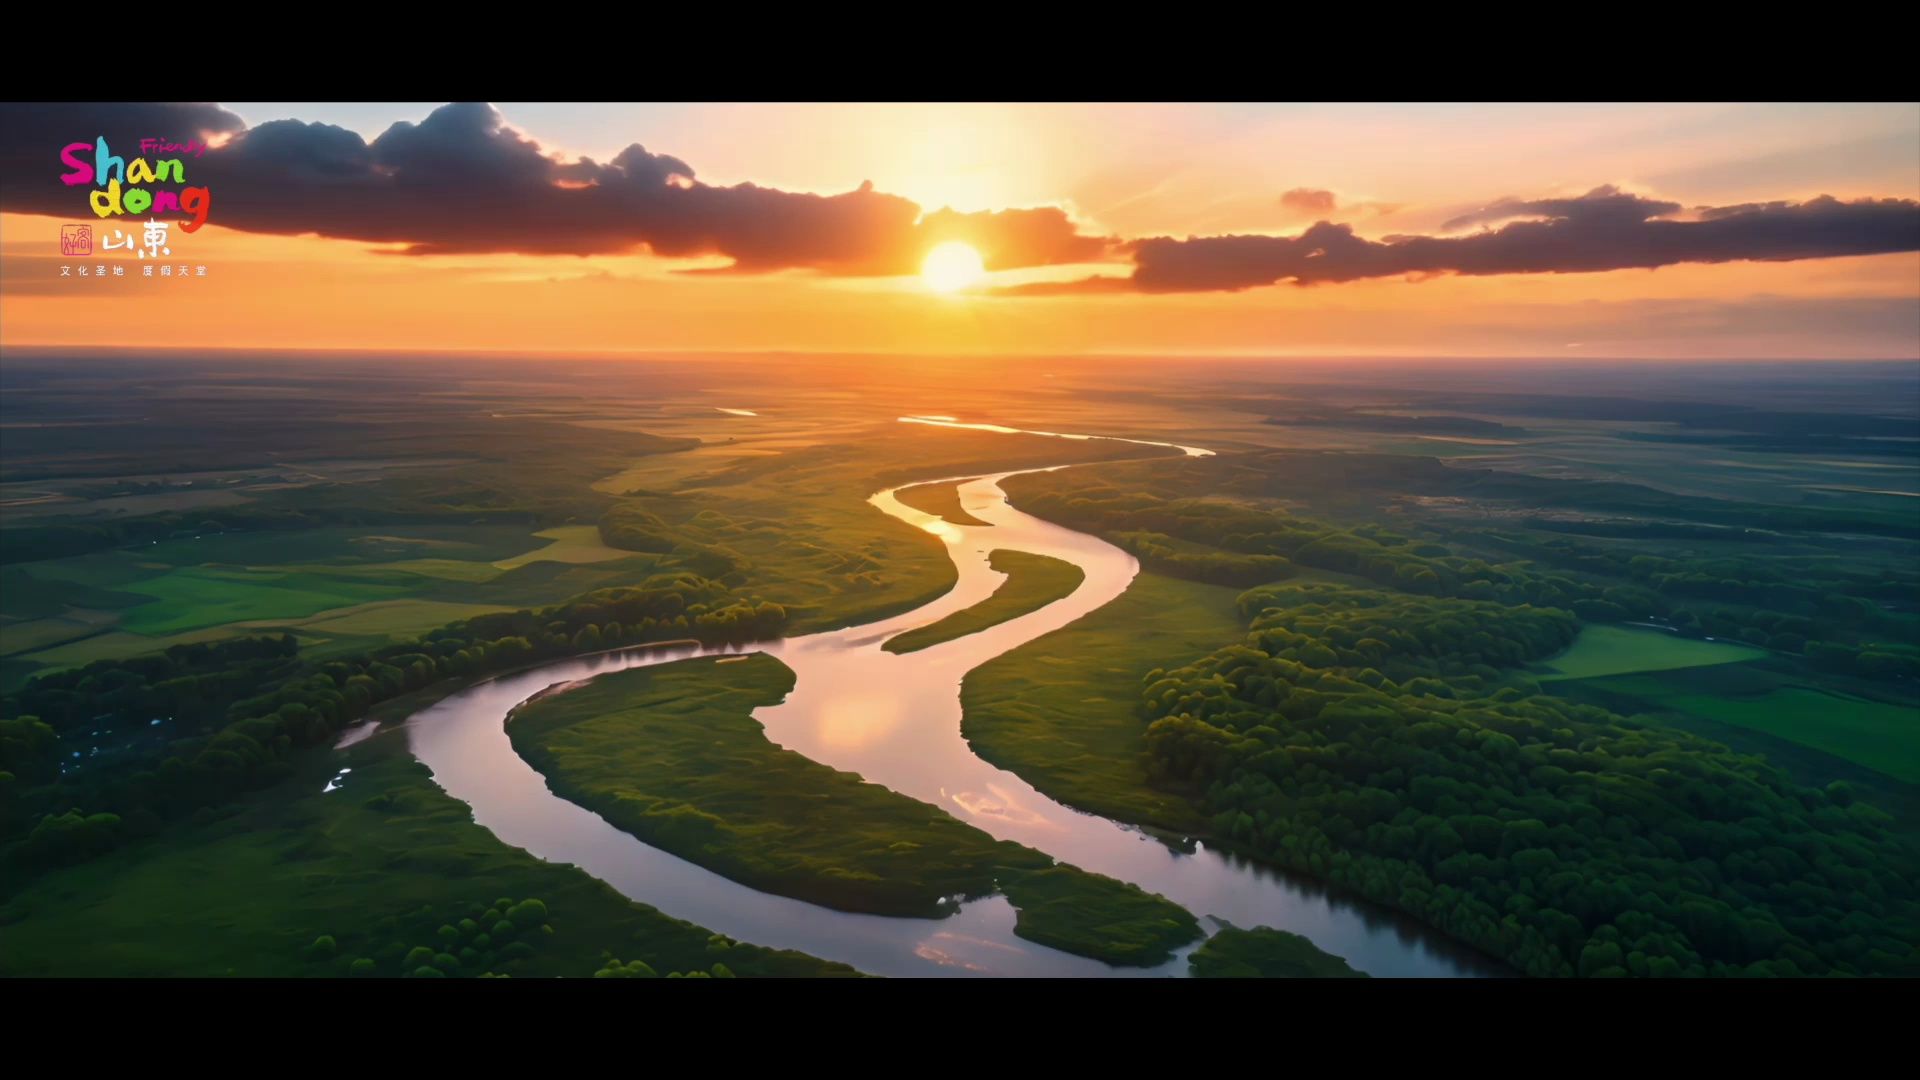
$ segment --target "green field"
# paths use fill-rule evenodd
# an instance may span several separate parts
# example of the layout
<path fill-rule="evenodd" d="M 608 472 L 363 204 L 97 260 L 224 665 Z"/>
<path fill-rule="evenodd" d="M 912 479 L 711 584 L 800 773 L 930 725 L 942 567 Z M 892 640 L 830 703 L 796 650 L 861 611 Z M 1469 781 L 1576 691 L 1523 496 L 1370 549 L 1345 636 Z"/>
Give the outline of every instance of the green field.
<path fill-rule="evenodd" d="M 887 651 L 901 655 L 978 632 L 1041 608 L 1071 594 L 1085 580 L 1084 572 L 1077 566 L 1056 558 L 1018 551 L 996 550 L 989 554 L 989 566 L 1008 577 L 988 599 L 938 621 L 890 638 L 882 647 Z"/>
<path fill-rule="evenodd" d="M 1725 723 L 1761 731 L 1835 755 L 1910 783 L 1920 783 L 1920 709 L 1866 700 L 1803 687 L 1787 687 L 1753 699 L 1697 695 L 1679 695 L 1662 699 L 1661 704 Z"/>
<path fill-rule="evenodd" d="M 551 541 L 547 545 L 492 564 L 499 569 L 510 570 L 531 563 L 547 561 L 571 564 L 594 563 L 624 558 L 632 553 L 604 545 L 601 541 L 597 527 L 590 525 L 575 525 L 551 528 L 534 533 L 535 537 Z"/>
<path fill-rule="evenodd" d="M 7 681 L 7 689 L 26 676 L 107 659 L 116 659 L 164 650 L 175 645 L 212 641 L 252 634 L 287 631 L 303 641 L 303 647 L 326 644 L 331 649 L 376 645 L 397 636 L 417 633 L 486 612 L 513 610 L 513 605 L 476 604 L 420 599 L 381 600 L 327 609 L 305 617 L 243 620 L 161 634 L 142 634 L 114 628 L 110 619 L 87 624 L 83 633 L 9 659 L 20 663 L 19 673 Z M 7 643 L 50 620 L 0 628 Z"/>
<path fill-rule="evenodd" d="M 154 637 L 119 631 L 106 632 L 40 650 L 31 654 L 30 659 L 44 664 L 50 669 L 82 665 L 98 659 L 129 656 L 163 650 L 174 645 L 216 640 L 244 634 L 244 630 L 217 627 Z"/>
<path fill-rule="evenodd" d="M 697 660 L 621 672 L 528 706 L 515 715 L 508 729 L 518 752 L 546 776 L 553 789 L 643 840 L 750 886 L 843 910 L 907 916 L 936 916 L 948 910 L 943 898 L 1004 892 L 1018 911 L 1017 934 L 1114 964 L 1156 964 L 1199 935 L 1197 923 L 1184 909 L 1127 885 L 1055 863 L 1042 853 L 991 837 L 940 810 L 773 745 L 750 711 L 780 701 L 793 686 L 793 673 L 763 653 L 736 664 Z"/>
<path fill-rule="evenodd" d="M 121 627 L 130 632 L 157 636 L 239 622 L 300 619 L 324 611 L 379 600 L 396 599 L 406 594 L 405 586 L 358 583 L 319 575 L 216 567 L 189 567 L 128 587 L 154 600 L 125 610 Z"/>
<path fill-rule="evenodd" d="M 362 504 L 463 518 L 455 524 L 392 523 L 244 529 L 192 518 L 159 539 L 10 564 L 0 570 L 0 689 L 10 689 L 36 673 L 243 633 L 282 629 L 320 634 L 336 649 L 343 640 L 415 633 L 480 610 L 546 604 L 610 585 L 634 584 L 662 568 L 685 568 L 741 586 L 788 608 L 797 631 L 824 629 L 885 617 L 933 599 L 951 587 L 954 572 L 938 539 L 877 512 L 864 501 L 871 492 L 909 474 L 994 469 L 1064 458 L 1094 459 L 1122 452 L 1111 446 L 887 424 L 855 430 L 836 424 L 845 441 L 831 445 L 774 429 L 765 449 L 723 444 L 695 470 L 691 440 L 553 426 L 565 435 L 541 449 L 552 457 L 467 473 L 435 472 L 432 479 L 392 479 L 349 495 L 291 487 L 264 498 L 281 510 L 321 515 L 343 498 L 356 514 Z M 660 519 L 669 538 L 664 547 L 635 550 L 609 544 L 596 522 L 612 498 L 593 487 L 608 462 L 617 462 L 640 494 L 621 502 Z M 524 525 L 474 515 L 501 509 L 502 502 L 526 506 Z M 536 527 L 546 504 L 569 511 L 562 524 Z M 632 440 L 637 457 L 598 444 L 606 439 Z"/>
<path fill-rule="evenodd" d="M 1795 669 L 1750 665 L 1604 677 L 1558 684 L 1555 691 L 1590 695 L 1617 708 L 1668 716 L 1695 717 L 1807 748 L 1911 785 L 1920 783 L 1920 704 L 1910 699 L 1875 700 L 1843 689 L 1806 685 L 1806 674 Z M 1810 773 L 1806 781 L 1824 785 L 1828 779 Z M 1813 763 L 1783 760 L 1779 764 L 1799 767 Z M 1871 692 L 1884 694 L 1888 688 L 1878 687 Z"/>
<path fill-rule="evenodd" d="M 1765 657 L 1767 651 L 1749 646 L 1684 638 L 1658 630 L 1607 625 L 1591 625 L 1583 628 L 1571 649 L 1544 662 L 1554 671 L 1540 678 L 1542 682 L 1735 663 Z"/>
<path fill-rule="evenodd" d="M 897 489 L 894 494 L 896 499 L 909 507 L 941 518 L 952 524 L 968 526 L 991 526 L 962 508 L 958 492 L 959 483 L 945 481 Z"/>
<path fill-rule="evenodd" d="M 451 581 L 473 584 L 490 581 L 502 575 L 502 569 L 494 564 L 453 559 L 431 558 L 420 558 L 370 565 L 367 570 L 389 570 Z"/>
<path fill-rule="evenodd" d="M 1047 795 L 1079 808 L 1128 821 L 1185 832 L 1202 828 L 1201 818 L 1184 799 L 1149 787 L 1141 758 L 1144 723 L 1137 710 L 1142 679 L 1150 670 L 1178 664 L 1246 634 L 1234 608 L 1237 590 L 1142 573 L 1123 596 L 1069 625 L 985 664 L 968 675 L 962 685 L 963 730 L 975 752 L 987 761 L 1016 773 Z"/>
<path fill-rule="evenodd" d="M 537 546 L 524 527 L 492 525 L 467 526 L 372 525 L 368 526 L 337 526 L 264 532 L 229 532 L 159 542 L 136 551 L 143 560 L 178 565 L 214 563 L 242 566 L 292 565 L 306 563 L 342 566 L 375 564 L 411 558 L 439 558 L 486 562 L 507 558 Z"/>
<path fill-rule="evenodd" d="M 117 620 L 111 612 L 71 607 L 63 615 L 0 623 L 0 656 L 43 650 L 97 634 L 111 627 Z"/>
<path fill-rule="evenodd" d="M 499 575 L 478 586 L 442 581 L 424 593 L 424 597 L 438 600 L 524 606 L 540 606 L 596 589 L 638 583 L 660 568 L 659 556 L 625 553 L 622 559 L 583 564 L 544 561 L 526 564 L 505 572 L 493 571 Z"/>
<path fill-rule="evenodd" d="M 292 624 L 308 631 L 327 634 L 384 638 L 427 629 L 486 613 L 514 610 L 510 607 L 494 604 L 468 604 L 440 601 L 406 599 L 370 603 L 343 610 L 325 612 L 324 616 Z"/>
<path fill-rule="evenodd" d="M 370 740 L 343 755 L 308 758 L 295 778 L 229 809 L 219 820 L 181 826 L 81 865 L 45 872 L 0 903 L 0 976 L 346 976 L 357 958 L 371 959 L 377 975 L 404 975 L 406 953 L 422 945 L 444 949 L 439 928 L 483 912 L 499 897 L 542 900 L 552 935 L 533 925 L 517 928 L 531 951 L 519 961 L 501 951 L 484 968 L 518 976 L 592 976 L 608 951 L 661 972 L 707 971 L 717 962 L 738 975 L 851 974 L 850 969 L 799 954 L 736 944 L 719 949 L 708 931 L 630 902 L 609 887 L 575 870 L 506 846 L 472 821 L 470 809 L 442 792 L 396 738 Z M 336 768 L 353 768 L 339 791 L 321 794 Z M 307 948 L 324 934 L 336 942 L 331 954 L 310 956 Z M 477 959 L 454 973 L 481 974 Z"/>
<path fill-rule="evenodd" d="M 658 558 L 605 546 L 592 525 L 571 525 L 532 532 L 516 527 L 381 526 L 313 529 L 259 534 L 225 533 L 6 567 L 0 601 L 0 655 L 16 660 L 9 687 L 26 673 L 159 650 L 174 644 L 273 630 L 376 639 L 418 632 L 487 611 L 556 600 L 600 587 L 637 581 L 657 566 Z"/>
<path fill-rule="evenodd" d="M 111 587 L 138 578 L 138 573 L 103 574 L 93 581 L 33 573 L 20 566 L 0 566 L 0 614 L 9 619 L 23 621 L 55 617 L 74 609 L 109 610 L 143 602 L 147 597 L 118 590 Z"/>

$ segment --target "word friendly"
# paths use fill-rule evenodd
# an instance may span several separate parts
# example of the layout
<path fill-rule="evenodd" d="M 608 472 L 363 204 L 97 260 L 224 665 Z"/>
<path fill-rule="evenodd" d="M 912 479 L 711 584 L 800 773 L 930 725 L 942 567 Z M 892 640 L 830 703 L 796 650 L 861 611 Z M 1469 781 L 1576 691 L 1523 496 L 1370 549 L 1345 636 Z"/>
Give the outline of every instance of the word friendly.
<path fill-rule="evenodd" d="M 169 140 L 150 138 L 143 138 L 140 142 L 140 148 L 143 155 L 150 154 L 176 153 L 189 154 L 197 158 L 209 148 L 209 144 L 203 140 L 191 139 L 184 143 L 175 143 Z"/>
<path fill-rule="evenodd" d="M 88 194 L 92 211 L 100 218 L 123 214 L 178 213 L 190 216 L 191 220 L 182 224 L 183 232 L 195 232 L 207 221 L 212 197 L 207 187 L 184 186 L 178 191 L 161 190 L 149 191 L 145 186 L 159 183 L 184 184 L 184 163 L 179 157 L 162 159 L 150 164 L 146 158 L 136 158 L 131 162 L 112 154 L 105 136 L 99 136 L 95 144 L 73 143 L 62 148 L 59 160 L 71 170 L 60 177 L 64 185 L 75 186 L 91 183 L 96 189 Z M 153 144 L 176 150 L 175 145 L 147 139 L 142 146 Z M 93 161 L 90 167 L 80 156 L 92 149 Z M 192 143 L 176 148 L 196 155 Z"/>

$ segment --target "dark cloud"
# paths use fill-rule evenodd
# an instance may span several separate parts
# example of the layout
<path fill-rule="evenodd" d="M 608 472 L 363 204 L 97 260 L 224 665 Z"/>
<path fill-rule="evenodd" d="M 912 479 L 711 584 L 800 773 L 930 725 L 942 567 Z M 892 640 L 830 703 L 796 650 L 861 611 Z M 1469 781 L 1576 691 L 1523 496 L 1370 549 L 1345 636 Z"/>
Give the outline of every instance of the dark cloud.
<path fill-rule="evenodd" d="M 1303 187 L 1287 191 L 1280 198 L 1281 206 L 1305 216 L 1323 216 L 1332 214 L 1337 206 L 1337 199 L 1331 191 Z"/>
<path fill-rule="evenodd" d="M 1631 224 L 1672 214 L 1682 209 L 1680 204 L 1647 199 L 1621 191 L 1612 185 L 1605 185 L 1578 197 L 1536 200 L 1503 199 L 1445 222 L 1441 226 L 1442 232 L 1454 232 L 1474 225 L 1494 223 L 1522 218 L 1545 219 L 1579 218 L 1587 222 Z"/>
<path fill-rule="evenodd" d="M 1920 202 L 1908 199 L 1864 199 L 1846 202 L 1825 195 L 1802 203 L 1782 202 L 1699 209 L 1690 220 L 1667 220 L 1680 206 L 1602 187 L 1580 198 L 1525 201 L 1507 200 L 1454 220 L 1447 225 L 1521 217 L 1501 227 L 1462 236 L 1398 236 L 1384 242 L 1357 237 L 1350 226 L 1319 222 L 1296 237 L 1250 236 L 1144 239 L 1128 245 L 1136 265 L 1129 286 L 1141 292 L 1235 291 L 1286 282 L 1307 285 L 1396 276 L 1465 275 L 1589 272 L 1743 260 L 1780 261 L 1920 250 Z M 1114 291 L 1113 278 L 1002 290 L 1011 295 Z"/>
<path fill-rule="evenodd" d="M 1100 258 L 1108 241 L 1083 235 L 1056 207 L 961 215 L 948 209 L 924 216 L 916 203 L 863 186 L 851 192 L 823 197 L 745 184 L 723 187 L 703 184 L 685 161 L 632 145 L 608 162 L 563 159 L 506 126 L 498 112 L 484 103 L 458 103 L 440 107 L 419 123 L 396 123 L 370 143 L 342 127 L 280 119 L 245 130 L 239 118 L 212 106 L 0 105 L 8 136 L 0 161 L 10 181 L 0 193 L 0 209 L 57 214 L 84 212 L 84 202 L 58 181 L 57 148 L 104 133 L 117 154 L 135 156 L 139 138 L 228 133 L 231 141 L 188 164 L 188 182 L 213 189 L 213 223 L 246 231 L 324 236 L 403 245 L 405 254 L 512 252 L 585 255 L 645 249 L 664 256 L 723 256 L 734 260 L 726 272 L 763 272 L 799 268 L 849 275 L 914 273 L 928 248 L 945 239 L 974 243 L 995 269 L 1046 265 Z"/>

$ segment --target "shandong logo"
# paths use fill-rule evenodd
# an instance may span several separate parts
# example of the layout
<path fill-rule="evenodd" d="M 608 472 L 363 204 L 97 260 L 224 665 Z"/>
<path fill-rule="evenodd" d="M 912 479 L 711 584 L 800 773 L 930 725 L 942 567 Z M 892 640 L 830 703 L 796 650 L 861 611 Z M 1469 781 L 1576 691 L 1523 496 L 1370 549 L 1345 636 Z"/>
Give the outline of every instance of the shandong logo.
<path fill-rule="evenodd" d="M 193 233 L 206 223 L 211 203 L 211 191 L 205 186 L 186 186 L 186 158 L 197 158 L 209 148 L 204 141 L 190 140 L 183 144 L 160 139 L 141 139 L 141 156 L 129 161 L 112 153 L 105 137 L 100 135 L 93 144 L 74 142 L 60 149 L 60 162 L 69 169 L 59 179 L 68 186 L 93 185 L 87 199 L 94 214 L 101 218 L 125 214 L 132 215 L 178 213 L 191 218 L 180 225 L 183 232 Z M 146 155 L 157 155 L 151 163 Z M 91 163 L 85 158 L 91 150 Z M 162 158 L 160 154 L 178 155 Z"/>

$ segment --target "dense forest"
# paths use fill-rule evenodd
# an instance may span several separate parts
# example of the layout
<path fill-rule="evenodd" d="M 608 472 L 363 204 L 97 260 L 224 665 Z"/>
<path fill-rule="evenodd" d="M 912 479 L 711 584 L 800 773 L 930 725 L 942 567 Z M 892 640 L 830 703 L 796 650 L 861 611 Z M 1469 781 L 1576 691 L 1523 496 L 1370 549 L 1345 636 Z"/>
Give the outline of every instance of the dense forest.
<path fill-rule="evenodd" d="M 1854 799 L 1844 783 L 1823 791 L 1794 785 L 1775 769 L 1709 741 L 1488 679 L 1490 666 L 1540 656 L 1564 642 L 1571 619 L 1556 611 L 1496 611 L 1462 600 L 1418 600 L 1355 588 L 1280 586 L 1252 590 L 1242 598 L 1250 635 L 1187 666 L 1151 674 L 1143 693 L 1149 770 L 1158 782 L 1191 792 L 1212 815 L 1219 834 L 1250 851 L 1396 906 L 1535 975 L 1679 975 L 1920 974 L 1920 911 L 1909 886 L 1920 868 L 1883 813 Z"/>

